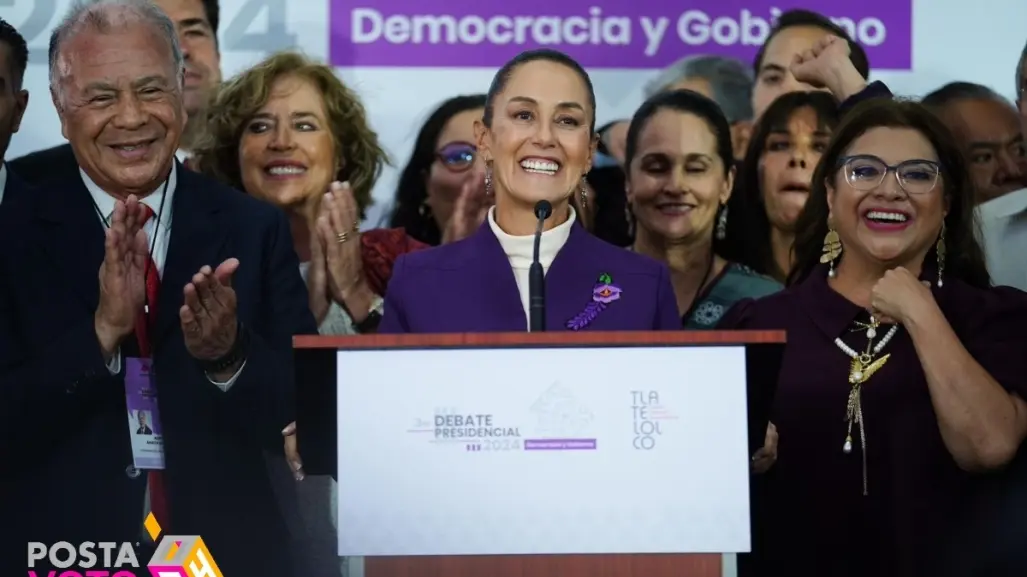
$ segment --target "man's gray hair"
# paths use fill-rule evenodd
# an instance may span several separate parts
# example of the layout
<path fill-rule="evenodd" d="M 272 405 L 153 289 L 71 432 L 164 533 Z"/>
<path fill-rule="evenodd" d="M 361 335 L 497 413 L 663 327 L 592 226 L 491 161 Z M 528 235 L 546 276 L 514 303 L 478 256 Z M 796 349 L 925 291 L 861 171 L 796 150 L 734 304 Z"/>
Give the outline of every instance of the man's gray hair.
<path fill-rule="evenodd" d="M 48 56 L 49 62 L 49 78 L 51 89 L 57 91 L 63 71 L 59 69 L 61 61 L 60 52 L 63 44 L 77 33 L 89 29 L 103 34 L 132 25 L 149 25 L 167 41 L 172 51 L 176 81 L 182 83 L 184 68 L 184 60 L 175 25 L 165 13 L 150 0 L 79 0 L 74 3 L 58 25 L 51 33 Z"/>
<path fill-rule="evenodd" d="M 710 85 L 714 101 L 719 105 L 730 123 L 751 120 L 754 115 L 751 98 L 753 90 L 754 80 L 750 67 L 739 61 L 731 58 L 709 55 L 697 55 L 683 58 L 670 65 L 644 87 L 644 92 L 646 99 L 683 81 L 698 79 L 705 80 Z"/>

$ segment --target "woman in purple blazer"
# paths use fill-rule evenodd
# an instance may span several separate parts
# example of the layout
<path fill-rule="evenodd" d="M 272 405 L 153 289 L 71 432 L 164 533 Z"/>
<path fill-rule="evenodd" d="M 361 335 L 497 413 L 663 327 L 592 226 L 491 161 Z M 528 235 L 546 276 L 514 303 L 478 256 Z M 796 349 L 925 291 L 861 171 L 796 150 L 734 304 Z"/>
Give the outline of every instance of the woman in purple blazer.
<path fill-rule="evenodd" d="M 608 244 L 590 235 L 578 222 L 570 200 L 576 194 L 587 204 L 584 176 L 589 171 L 597 142 L 595 131 L 595 99 L 591 81 L 579 64 L 564 54 L 549 49 L 521 53 L 499 70 L 490 87 L 483 117 L 475 126 L 478 150 L 485 163 L 487 192 L 494 195 L 495 205 L 478 231 L 466 240 L 398 258 L 385 298 L 380 333 L 514 332 L 528 329 L 529 277 L 537 219 L 533 209 L 540 200 L 550 201 L 552 210 L 540 239 L 539 261 L 545 271 L 546 323 L 547 330 L 680 330 L 680 318 L 667 269 L 662 263 Z"/>
<path fill-rule="evenodd" d="M 1027 431 L 1027 294 L 1008 287 L 992 287 L 974 231 L 974 189 L 968 165 L 956 141 L 934 115 L 919 104 L 876 99 L 855 107 L 836 130 L 817 167 L 807 203 L 799 220 L 791 287 L 759 301 L 742 301 L 727 314 L 720 329 L 787 330 L 788 336 L 771 416 L 780 436 L 776 465 L 755 480 L 753 556 L 739 562 L 756 576 L 822 577 L 915 577 L 939 575 L 945 550 L 966 545 L 954 539 L 967 515 L 990 500 L 990 477 L 1011 462 Z"/>

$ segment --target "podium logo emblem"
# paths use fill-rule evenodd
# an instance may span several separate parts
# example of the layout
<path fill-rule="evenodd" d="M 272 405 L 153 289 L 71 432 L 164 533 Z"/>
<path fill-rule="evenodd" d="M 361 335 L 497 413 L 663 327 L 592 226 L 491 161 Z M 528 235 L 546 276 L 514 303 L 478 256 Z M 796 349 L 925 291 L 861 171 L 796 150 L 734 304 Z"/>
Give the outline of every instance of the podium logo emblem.
<path fill-rule="evenodd" d="M 152 577 L 224 577 L 205 544 L 200 536 L 186 536 L 164 535 L 160 540 L 153 556 L 147 565 Z M 162 530 L 151 512 L 144 523 L 146 530 L 156 543 Z"/>
<path fill-rule="evenodd" d="M 637 450 L 652 450 L 656 448 L 659 439 L 665 432 L 665 426 L 667 422 L 678 418 L 661 402 L 659 390 L 636 390 L 631 392 L 632 400 L 631 407 L 633 414 L 633 447 Z"/>

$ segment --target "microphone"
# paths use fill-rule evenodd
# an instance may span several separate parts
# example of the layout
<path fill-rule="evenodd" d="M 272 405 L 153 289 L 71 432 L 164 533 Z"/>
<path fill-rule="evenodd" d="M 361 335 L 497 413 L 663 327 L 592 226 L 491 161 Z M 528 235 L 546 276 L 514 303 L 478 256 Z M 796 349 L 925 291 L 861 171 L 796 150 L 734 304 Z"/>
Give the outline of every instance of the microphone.
<path fill-rule="evenodd" d="M 533 259 L 529 269 L 529 308 L 530 332 L 541 332 L 546 330 L 546 314 L 544 270 L 540 260 L 540 246 L 545 220 L 552 214 L 552 206 L 549 201 L 541 200 L 535 204 L 534 213 L 538 220 L 534 238 L 533 253 Z"/>

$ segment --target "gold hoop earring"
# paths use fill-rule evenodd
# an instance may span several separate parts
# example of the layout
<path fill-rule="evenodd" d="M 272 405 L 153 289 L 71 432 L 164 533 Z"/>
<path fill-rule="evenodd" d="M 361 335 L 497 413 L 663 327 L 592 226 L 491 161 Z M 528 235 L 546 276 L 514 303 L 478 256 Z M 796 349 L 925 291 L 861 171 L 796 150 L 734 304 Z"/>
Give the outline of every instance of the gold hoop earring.
<path fill-rule="evenodd" d="M 831 226 L 825 237 L 823 246 L 822 255 L 820 261 L 823 264 L 829 264 L 828 278 L 836 278 L 835 261 L 842 253 L 842 247 L 839 235 Z"/>
<path fill-rule="evenodd" d="M 936 243 L 937 275 L 936 284 L 939 288 L 943 286 L 943 277 L 945 265 L 946 253 L 946 245 L 945 243 L 946 227 L 943 219 L 938 239 Z"/>

